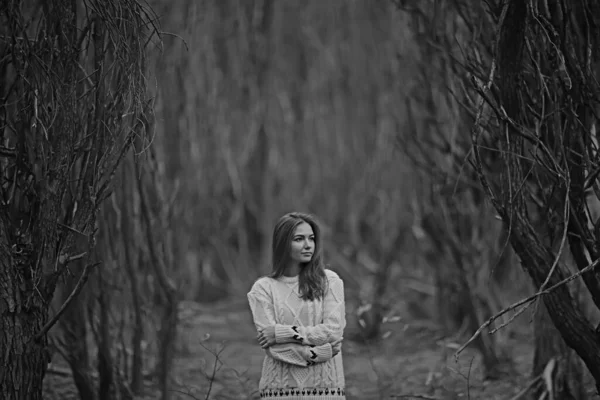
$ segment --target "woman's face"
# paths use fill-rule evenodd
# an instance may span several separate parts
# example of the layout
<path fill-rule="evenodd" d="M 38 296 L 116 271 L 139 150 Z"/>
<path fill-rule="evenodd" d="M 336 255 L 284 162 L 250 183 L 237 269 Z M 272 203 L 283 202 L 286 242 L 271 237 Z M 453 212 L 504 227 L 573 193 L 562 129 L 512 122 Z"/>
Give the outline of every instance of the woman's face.
<path fill-rule="evenodd" d="M 315 250 L 315 237 L 311 226 L 307 222 L 303 222 L 296 227 L 292 240 L 290 255 L 292 261 L 298 263 L 306 263 L 312 260 Z"/>

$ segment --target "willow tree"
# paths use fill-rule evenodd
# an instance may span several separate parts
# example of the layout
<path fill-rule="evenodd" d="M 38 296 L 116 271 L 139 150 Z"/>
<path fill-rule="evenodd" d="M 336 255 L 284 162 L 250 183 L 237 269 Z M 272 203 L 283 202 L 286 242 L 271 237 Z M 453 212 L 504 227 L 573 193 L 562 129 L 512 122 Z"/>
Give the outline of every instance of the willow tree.
<path fill-rule="evenodd" d="M 450 335 L 462 330 L 471 335 L 501 306 L 498 293 L 500 277 L 507 274 L 510 259 L 500 227 L 494 225 L 493 216 L 474 172 L 466 164 L 470 150 L 470 138 L 468 134 L 469 116 L 467 111 L 456 102 L 459 80 L 453 75 L 463 67 L 448 55 L 455 46 L 456 38 L 466 31 L 465 27 L 455 23 L 458 18 L 453 7 L 445 4 L 443 0 L 418 1 L 397 3 L 399 10 L 409 15 L 412 35 L 420 50 L 410 62 L 416 65 L 417 74 L 406 103 L 407 113 L 407 129 L 411 134 L 399 135 L 399 144 L 405 156 L 412 161 L 422 177 L 417 214 L 429 245 L 424 246 L 423 254 L 433 268 L 436 291 L 436 319 Z M 486 378 L 499 378 L 506 367 L 506 359 L 497 345 L 497 336 L 483 331 L 474 341 L 474 345 L 481 354 Z"/>
<path fill-rule="evenodd" d="M 462 166 L 464 160 L 470 160 L 477 168 L 461 170 L 461 176 L 468 177 L 491 197 L 493 205 L 503 221 L 502 236 L 507 235 L 537 289 L 548 288 L 550 283 L 546 278 L 550 269 L 565 276 L 569 273 L 571 254 L 589 256 L 573 247 L 565 246 L 568 237 L 564 219 L 572 199 L 562 201 L 559 182 L 564 171 L 553 167 L 565 161 L 564 149 L 552 145 L 552 152 L 544 152 L 548 135 L 538 135 L 550 129 L 568 138 L 568 134 L 560 130 L 564 119 L 560 117 L 570 96 L 556 79 L 566 72 L 562 54 L 575 41 L 586 15 L 554 1 L 541 3 L 531 2 L 522 7 L 523 14 L 507 13 L 514 4 L 500 0 L 473 2 L 461 0 L 444 1 L 440 0 L 422 1 L 398 0 L 396 5 L 414 14 L 418 20 L 428 20 L 429 24 L 416 24 L 412 29 L 426 39 L 425 44 L 436 56 L 432 66 L 452 70 L 444 85 L 460 111 L 459 142 L 441 142 L 441 148 L 459 157 Z M 545 371 L 553 369 L 553 393 L 562 398 L 584 399 L 581 362 L 563 340 L 566 333 L 555 328 L 551 322 L 562 317 L 554 310 L 552 319 L 545 305 L 538 303 L 535 308 L 534 328 L 535 346 L 532 375 L 537 379 Z M 516 217 L 520 214 L 526 219 L 529 238 L 547 252 L 546 264 L 532 265 L 525 252 L 535 247 L 524 241 L 515 228 L 524 221 Z M 520 153 L 514 146 L 521 134 L 512 130 L 516 126 L 532 133 L 535 142 L 521 143 Z M 577 308 L 580 300 L 564 297 L 565 304 Z M 561 287 L 562 294 L 570 297 L 569 288 Z M 511 119 L 507 113 L 518 113 L 519 119 Z M 475 137 L 466 126 L 472 126 L 475 121 Z M 431 145 L 426 143 L 427 154 L 433 153 Z M 534 390 L 543 392 L 544 386 L 539 384 Z M 499 273 L 506 275 L 503 267 L 498 264 Z M 526 306 L 517 310 L 517 314 L 526 310 Z M 486 332 L 487 323 L 478 332 Z M 512 165 L 519 165 L 523 170 L 514 169 Z M 523 25 L 516 24 L 520 17 Z"/>
<path fill-rule="evenodd" d="M 482 186 L 508 230 L 510 243 L 533 282 L 552 322 L 566 343 L 584 362 L 600 390 L 600 336 L 566 283 L 572 273 L 564 259 L 572 258 L 594 307 L 600 309 L 600 277 L 596 267 L 600 258 L 600 221 L 598 212 L 600 157 L 598 146 L 597 126 L 600 96 L 600 47 L 600 3 L 590 0 L 573 1 L 563 0 L 489 1 L 485 20 L 496 27 L 490 50 L 493 59 L 488 63 L 481 55 L 482 47 L 474 46 L 467 61 L 472 71 L 484 71 L 484 75 L 473 73 L 471 79 L 479 98 L 472 132 L 473 162 Z M 581 386 L 564 380 L 561 398 L 583 398 Z M 499 154 L 498 173 L 487 173 L 482 160 L 490 154 Z M 481 17 L 475 18 L 466 5 L 462 5 L 463 21 L 477 27 L 482 23 Z M 480 145 L 486 137 L 487 147 Z"/>
<path fill-rule="evenodd" d="M 110 183 L 120 162 L 130 149 L 136 136 L 146 134 L 146 119 L 151 111 L 146 100 L 145 50 L 155 32 L 151 11 L 135 0 L 104 1 L 92 0 L 83 1 L 51 0 L 43 2 L 9 0 L 0 2 L 0 358 L 0 398 L 5 399 L 23 399 L 34 400 L 42 398 L 42 382 L 49 358 L 47 333 L 86 282 L 90 272 L 98 263 L 92 256 L 97 212 L 100 205 L 110 194 Z M 79 281 L 56 314 L 49 316 L 49 303 L 73 260 L 83 261 Z"/>

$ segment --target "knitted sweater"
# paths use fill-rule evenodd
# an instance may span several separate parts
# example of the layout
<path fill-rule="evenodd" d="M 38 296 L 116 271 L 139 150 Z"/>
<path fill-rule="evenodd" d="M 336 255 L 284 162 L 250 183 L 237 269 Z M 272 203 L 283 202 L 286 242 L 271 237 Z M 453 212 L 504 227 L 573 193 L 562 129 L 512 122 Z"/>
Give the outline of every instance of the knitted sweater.
<path fill-rule="evenodd" d="M 328 281 L 327 292 L 322 300 L 307 301 L 300 299 L 299 292 L 298 277 L 281 277 L 277 279 L 264 277 L 257 280 L 247 295 L 256 328 L 260 330 L 268 326 L 275 326 L 276 344 L 266 349 L 259 386 L 260 396 L 272 399 L 333 399 L 338 400 L 345 399 L 345 384 L 341 351 L 333 358 L 331 343 L 341 338 L 346 324 L 343 282 L 336 273 L 330 270 L 325 270 Z"/>

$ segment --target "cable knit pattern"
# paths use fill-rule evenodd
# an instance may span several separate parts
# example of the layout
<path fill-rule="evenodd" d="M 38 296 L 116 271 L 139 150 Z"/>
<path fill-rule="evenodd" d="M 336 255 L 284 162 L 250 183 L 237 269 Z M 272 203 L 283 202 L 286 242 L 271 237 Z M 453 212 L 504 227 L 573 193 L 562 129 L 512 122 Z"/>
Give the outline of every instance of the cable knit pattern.
<path fill-rule="evenodd" d="M 265 276 L 257 280 L 248 294 L 248 299 L 256 328 L 260 330 L 268 326 L 275 326 L 277 344 L 269 347 L 266 351 L 259 387 L 262 397 L 274 399 L 332 399 L 336 400 L 345 399 L 344 388 L 345 384 L 341 351 L 333 358 L 331 343 L 341 338 L 346 324 L 343 282 L 336 273 L 330 270 L 325 270 L 329 285 L 323 300 L 305 301 L 299 297 L 298 277 L 282 277 L 276 280 Z"/>

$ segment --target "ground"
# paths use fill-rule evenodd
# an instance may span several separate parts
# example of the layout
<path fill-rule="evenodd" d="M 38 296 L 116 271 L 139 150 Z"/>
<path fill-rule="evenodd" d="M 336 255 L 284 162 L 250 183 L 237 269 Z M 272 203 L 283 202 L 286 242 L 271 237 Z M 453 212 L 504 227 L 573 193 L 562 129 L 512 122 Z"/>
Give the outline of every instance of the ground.
<path fill-rule="evenodd" d="M 503 368 L 503 377 L 498 380 L 483 380 L 479 356 L 472 350 L 466 349 L 457 360 L 453 354 L 462 341 L 444 336 L 436 325 L 426 320 L 400 320 L 385 326 L 390 335 L 380 342 L 367 345 L 352 340 L 352 316 L 348 314 L 349 326 L 343 346 L 343 352 L 348 399 L 375 400 L 391 398 L 452 400 L 457 399 L 483 399 L 490 400 L 517 399 L 520 391 L 528 385 L 532 350 L 530 335 L 525 332 L 512 334 L 502 346 L 511 360 Z M 181 312 L 182 322 L 181 337 L 173 380 L 173 399 L 255 399 L 261 364 L 264 354 L 257 344 L 246 299 L 240 298 L 209 305 L 187 302 Z M 78 399 L 70 375 L 49 373 L 44 383 L 46 399 Z M 157 391 L 149 384 L 143 399 L 158 399 Z M 220 350 L 217 370 L 213 375 L 215 355 Z M 57 358 L 53 365 L 54 370 L 61 370 L 61 360 Z"/>

